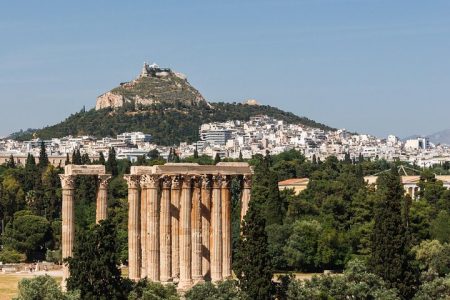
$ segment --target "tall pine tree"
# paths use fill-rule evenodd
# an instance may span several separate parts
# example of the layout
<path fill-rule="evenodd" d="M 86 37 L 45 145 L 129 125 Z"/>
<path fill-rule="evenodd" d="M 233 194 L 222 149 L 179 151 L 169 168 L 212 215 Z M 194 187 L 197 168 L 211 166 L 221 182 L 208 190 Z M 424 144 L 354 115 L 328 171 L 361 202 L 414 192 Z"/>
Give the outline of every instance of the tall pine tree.
<path fill-rule="evenodd" d="M 49 164 L 49 161 L 48 156 L 46 151 L 46 147 L 44 141 L 41 141 L 39 159 L 39 168 L 42 170 L 46 168 Z"/>
<path fill-rule="evenodd" d="M 271 268 L 271 261 L 268 249 L 268 238 L 265 229 L 266 225 L 264 217 L 262 216 L 259 208 L 254 202 L 250 202 L 249 209 L 244 219 L 242 226 L 242 233 L 239 240 L 235 259 L 233 266 L 240 283 L 241 288 L 247 295 L 249 299 L 262 300 L 271 299 L 273 289 L 272 280 L 273 272 Z"/>
<path fill-rule="evenodd" d="M 372 236 L 372 248 L 370 262 L 373 272 L 383 278 L 390 286 L 398 289 L 403 299 L 411 299 L 414 293 L 416 280 L 415 273 L 411 265 L 411 259 L 409 252 L 409 242 L 408 233 L 406 227 L 405 216 L 402 216 L 402 203 L 404 196 L 404 192 L 397 169 L 393 166 L 390 171 L 380 176 L 377 182 L 377 201 L 375 205 L 374 220 L 375 221 Z"/>
<path fill-rule="evenodd" d="M 93 229 L 82 232 L 78 234 L 74 249 L 73 257 L 68 259 L 70 274 L 67 283 L 68 290 L 79 290 L 81 299 L 126 299 L 124 287 L 124 282 L 121 277 L 121 273 L 118 267 L 119 262 L 117 254 L 118 250 L 118 244 L 116 240 L 116 229 L 111 220 L 107 219 L 94 226 Z"/>
<path fill-rule="evenodd" d="M 113 147 L 109 149 L 108 160 L 106 164 L 106 170 L 113 176 L 117 176 L 118 174 L 118 166 L 116 156 L 116 152 L 114 147 Z"/>

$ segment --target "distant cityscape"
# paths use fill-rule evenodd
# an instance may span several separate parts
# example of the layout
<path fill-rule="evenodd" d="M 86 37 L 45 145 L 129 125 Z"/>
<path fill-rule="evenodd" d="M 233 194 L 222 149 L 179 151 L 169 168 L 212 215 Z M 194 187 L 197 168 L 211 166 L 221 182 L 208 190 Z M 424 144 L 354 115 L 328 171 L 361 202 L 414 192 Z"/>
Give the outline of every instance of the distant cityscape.
<path fill-rule="evenodd" d="M 367 159 L 384 159 L 388 161 L 398 160 L 405 161 L 420 167 L 426 167 L 442 164 L 450 161 L 450 147 L 446 145 L 435 145 L 426 138 L 420 137 L 402 141 L 394 135 L 381 139 L 371 135 L 350 133 L 344 129 L 333 131 L 328 131 L 301 125 L 290 124 L 264 115 L 252 116 L 249 121 L 233 120 L 221 123 L 209 123 L 201 125 L 199 132 L 200 140 L 192 144 L 182 143 L 177 146 L 163 146 L 152 143 L 152 135 L 139 132 L 122 133 L 114 137 L 97 138 L 90 136 L 55 138 L 44 140 L 51 163 L 64 165 L 67 154 L 72 154 L 74 150 L 79 150 L 93 158 L 97 158 L 102 151 L 106 156 L 111 147 L 115 148 L 118 159 L 127 159 L 134 161 L 156 149 L 161 157 L 167 159 L 172 149 L 182 158 L 193 156 L 196 149 L 199 155 L 206 155 L 214 158 L 217 154 L 222 158 L 240 158 L 248 159 L 257 154 L 265 154 L 267 150 L 272 154 L 278 154 L 291 149 L 295 149 L 301 151 L 307 159 L 318 159 L 322 160 L 329 156 L 335 156 L 339 159 L 343 159 L 347 154 L 352 159 L 357 160 L 363 157 Z M 12 154 L 17 164 L 23 164 L 29 153 L 38 156 L 41 139 L 36 139 L 22 142 L 9 139 L 0 139 L 0 164 L 8 161 Z"/>

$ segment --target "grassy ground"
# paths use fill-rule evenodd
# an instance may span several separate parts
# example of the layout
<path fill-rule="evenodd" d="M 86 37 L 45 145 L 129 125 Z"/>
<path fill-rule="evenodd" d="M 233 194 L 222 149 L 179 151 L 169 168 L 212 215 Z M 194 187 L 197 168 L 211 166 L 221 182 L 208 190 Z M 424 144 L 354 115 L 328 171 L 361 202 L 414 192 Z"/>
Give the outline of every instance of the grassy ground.
<path fill-rule="evenodd" d="M 23 274 L 0 274 L 0 300 L 9 300 L 16 296 L 17 296 L 18 288 L 18 284 L 21 279 L 25 278 L 29 278 L 33 277 L 33 275 Z M 57 282 L 61 281 L 61 277 L 56 277 Z"/>

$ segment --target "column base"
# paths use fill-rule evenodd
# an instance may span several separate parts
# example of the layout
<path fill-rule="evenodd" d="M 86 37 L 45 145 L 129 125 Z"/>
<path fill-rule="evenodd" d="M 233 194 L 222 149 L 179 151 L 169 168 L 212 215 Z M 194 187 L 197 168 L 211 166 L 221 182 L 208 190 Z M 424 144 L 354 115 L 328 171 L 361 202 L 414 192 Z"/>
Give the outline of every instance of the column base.
<path fill-rule="evenodd" d="M 193 281 L 191 280 L 182 280 L 184 281 L 180 281 L 178 284 L 177 290 L 182 291 L 186 291 L 190 289 L 193 285 Z"/>
<path fill-rule="evenodd" d="M 205 281 L 205 279 L 201 276 L 197 277 L 193 277 L 193 281 L 194 285 L 204 283 Z"/>
<path fill-rule="evenodd" d="M 164 278 L 162 276 L 160 280 L 162 284 L 167 283 L 172 283 L 174 281 L 173 278 L 169 277 L 171 278 Z"/>

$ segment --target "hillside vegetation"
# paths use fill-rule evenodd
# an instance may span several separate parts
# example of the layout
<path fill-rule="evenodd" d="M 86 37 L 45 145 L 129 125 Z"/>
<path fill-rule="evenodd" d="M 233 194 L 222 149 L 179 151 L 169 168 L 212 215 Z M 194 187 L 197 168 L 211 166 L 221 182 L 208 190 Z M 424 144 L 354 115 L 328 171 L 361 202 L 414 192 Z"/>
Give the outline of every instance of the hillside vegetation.
<path fill-rule="evenodd" d="M 232 103 L 211 103 L 212 107 L 206 104 L 194 106 L 178 102 L 173 104 L 163 103 L 137 107 L 131 104 L 115 110 L 109 109 L 83 111 L 73 114 L 63 121 L 55 125 L 31 132 L 29 131 L 16 134 L 12 137 L 19 140 L 27 140 L 33 138 L 33 136 L 45 139 L 69 136 L 91 135 L 97 137 L 114 137 L 122 132 L 139 131 L 152 134 L 155 143 L 163 145 L 173 145 L 182 142 L 193 142 L 199 139 L 199 128 L 201 124 L 211 122 L 223 122 L 229 120 L 240 120 L 247 121 L 252 116 L 263 114 L 286 122 L 290 124 L 302 124 L 306 126 L 328 130 L 333 129 L 304 117 L 300 117 L 271 106 L 257 106 Z"/>

